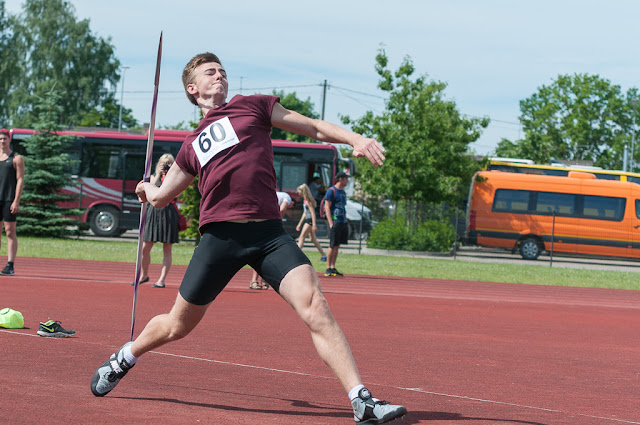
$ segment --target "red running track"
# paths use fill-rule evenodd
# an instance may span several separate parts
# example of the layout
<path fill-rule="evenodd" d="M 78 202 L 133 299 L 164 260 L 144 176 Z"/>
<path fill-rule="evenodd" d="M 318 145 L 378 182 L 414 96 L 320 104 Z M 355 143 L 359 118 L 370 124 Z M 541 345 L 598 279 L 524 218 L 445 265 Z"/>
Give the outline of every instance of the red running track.
<path fill-rule="evenodd" d="M 95 399 L 88 386 L 96 367 L 129 338 L 134 264 L 19 258 L 16 277 L 0 277 L 0 308 L 11 307 L 24 313 L 26 330 L 0 330 L 0 423 L 15 424 L 350 424 L 353 419 L 346 396 L 333 376 L 317 356 L 304 325 L 274 291 L 248 290 L 249 269 L 242 270 L 212 306 L 201 324 L 189 337 L 146 354 L 110 395 Z M 353 349 L 363 379 L 375 396 L 406 405 L 410 413 L 393 424 L 574 424 L 585 425 L 640 424 L 639 389 L 640 292 L 387 277 L 348 276 L 343 278 L 322 278 L 324 292 Z M 152 289 L 149 284 L 142 285 L 138 302 L 137 334 L 152 316 L 169 310 L 185 267 L 173 266 L 167 289 Z M 64 327 L 78 331 L 75 338 L 44 338 L 36 336 L 38 321 L 60 320 Z M 152 278 L 160 266 L 152 265 Z"/>

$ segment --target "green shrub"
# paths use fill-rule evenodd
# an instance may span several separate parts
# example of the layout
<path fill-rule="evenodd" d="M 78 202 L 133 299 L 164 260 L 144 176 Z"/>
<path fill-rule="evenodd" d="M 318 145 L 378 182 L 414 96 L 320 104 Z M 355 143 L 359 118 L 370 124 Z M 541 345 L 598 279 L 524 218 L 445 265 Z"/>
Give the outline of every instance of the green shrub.
<path fill-rule="evenodd" d="M 405 249 L 411 251 L 447 252 L 452 247 L 455 235 L 455 228 L 449 223 L 434 221 L 428 221 L 419 225 L 410 236 Z"/>
<path fill-rule="evenodd" d="M 379 223 L 371 232 L 366 245 L 371 248 L 394 250 L 445 252 L 451 248 L 455 237 L 455 229 L 450 223 L 435 221 L 429 221 L 422 223 L 411 232 L 402 219 L 395 222 L 390 218 Z"/>
<path fill-rule="evenodd" d="M 395 223 L 393 219 L 387 219 L 377 224 L 371 231 L 367 241 L 367 246 L 373 248 L 395 250 L 403 250 L 407 241 L 407 228 L 405 225 L 404 220 L 399 220 Z"/>

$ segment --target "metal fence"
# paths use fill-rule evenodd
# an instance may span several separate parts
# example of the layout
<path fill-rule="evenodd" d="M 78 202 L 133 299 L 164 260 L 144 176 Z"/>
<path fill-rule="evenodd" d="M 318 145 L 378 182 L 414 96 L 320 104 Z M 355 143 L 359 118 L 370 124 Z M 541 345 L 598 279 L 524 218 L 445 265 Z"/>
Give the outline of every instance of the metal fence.
<path fill-rule="evenodd" d="M 437 253 L 421 252 L 425 256 L 432 254 L 439 256 L 449 255 L 455 260 L 474 260 L 481 261 L 544 265 L 560 267 L 597 269 L 617 269 L 625 271 L 640 271 L 640 228 L 635 228 L 625 221 L 618 222 L 619 228 L 616 235 L 612 234 L 608 235 L 609 240 L 602 241 L 602 231 L 589 226 L 574 228 L 571 237 L 557 231 L 555 211 L 551 216 L 552 220 L 551 232 L 543 233 L 536 239 L 540 250 L 539 255 L 535 255 L 536 259 L 525 259 L 521 251 L 534 248 L 521 245 L 528 238 L 520 239 L 513 238 L 509 240 L 510 247 L 480 246 L 467 241 L 467 219 L 465 207 L 446 204 L 430 205 L 417 203 L 401 205 L 387 201 L 375 201 L 361 197 L 354 197 L 365 209 L 370 211 L 371 232 L 375 232 L 376 225 L 384 220 L 404 220 L 413 224 L 431 220 L 449 224 L 455 229 L 454 236 L 450 242 L 450 250 L 446 253 Z M 367 243 L 368 233 L 358 240 L 358 253 L 366 253 L 369 247 Z M 407 255 L 416 256 L 416 252 L 407 252 Z"/>

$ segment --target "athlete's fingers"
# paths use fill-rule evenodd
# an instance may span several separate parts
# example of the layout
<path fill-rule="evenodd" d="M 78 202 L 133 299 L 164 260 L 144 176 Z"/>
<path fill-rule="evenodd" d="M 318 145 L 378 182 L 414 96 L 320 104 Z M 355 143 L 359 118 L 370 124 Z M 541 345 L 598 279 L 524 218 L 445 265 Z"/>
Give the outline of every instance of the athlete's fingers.
<path fill-rule="evenodd" d="M 385 158 L 384 154 L 385 150 L 383 146 L 378 143 L 375 139 L 362 137 L 354 148 L 354 152 L 353 153 L 355 157 L 365 157 L 375 166 L 379 166 L 383 165 Z"/>

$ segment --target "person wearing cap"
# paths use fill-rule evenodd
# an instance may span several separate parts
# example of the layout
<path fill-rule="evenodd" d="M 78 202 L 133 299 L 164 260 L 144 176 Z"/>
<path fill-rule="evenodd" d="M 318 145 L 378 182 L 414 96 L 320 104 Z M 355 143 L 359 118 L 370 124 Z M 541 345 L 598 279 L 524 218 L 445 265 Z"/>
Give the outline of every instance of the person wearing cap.
<path fill-rule="evenodd" d="M 17 254 L 18 244 L 16 229 L 16 221 L 19 210 L 20 199 L 23 191 L 25 166 L 23 158 L 11 150 L 10 143 L 10 135 L 8 130 L 4 129 L 0 129 L 0 221 L 4 221 L 4 226 L 7 239 L 7 251 L 8 261 L 5 267 L 0 272 L 1 275 L 10 276 L 14 276 L 14 262 Z"/>
<path fill-rule="evenodd" d="M 348 236 L 349 232 L 346 214 L 346 209 L 347 197 L 344 188 L 347 186 L 350 175 L 344 172 L 340 172 L 336 174 L 335 185 L 328 189 L 325 195 L 324 200 L 325 215 L 327 219 L 330 230 L 329 248 L 327 254 L 327 268 L 324 275 L 328 277 L 335 276 L 344 276 L 335 267 L 340 245 L 348 243 Z"/>

